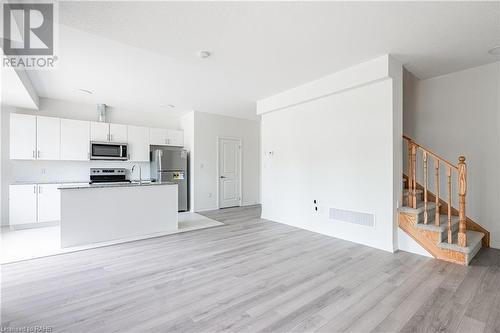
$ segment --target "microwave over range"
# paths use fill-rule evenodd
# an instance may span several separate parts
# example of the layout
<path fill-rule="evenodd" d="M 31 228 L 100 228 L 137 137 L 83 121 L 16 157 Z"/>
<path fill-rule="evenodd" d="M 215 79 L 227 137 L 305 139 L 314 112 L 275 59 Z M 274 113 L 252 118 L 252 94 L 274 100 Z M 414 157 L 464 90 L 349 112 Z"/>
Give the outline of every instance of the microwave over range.
<path fill-rule="evenodd" d="M 126 143 L 104 142 L 100 142 L 92 141 L 90 144 L 90 160 L 129 160 L 128 150 L 128 146 Z"/>

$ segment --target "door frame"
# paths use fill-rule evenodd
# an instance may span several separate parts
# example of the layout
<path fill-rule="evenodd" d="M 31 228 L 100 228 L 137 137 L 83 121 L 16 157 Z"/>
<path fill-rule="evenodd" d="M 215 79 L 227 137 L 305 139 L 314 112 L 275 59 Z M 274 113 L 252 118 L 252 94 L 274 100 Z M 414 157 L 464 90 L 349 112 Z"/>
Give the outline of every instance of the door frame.
<path fill-rule="evenodd" d="M 238 179 L 239 183 L 239 191 L 238 196 L 239 194 L 238 206 L 241 207 L 242 205 L 242 156 L 243 150 L 242 139 L 241 137 L 221 136 L 217 136 L 216 145 L 216 150 L 217 154 L 216 155 L 216 203 L 217 209 L 220 209 L 220 170 L 219 165 L 220 155 L 220 151 L 219 149 L 221 140 L 234 140 L 239 142 L 239 175 Z"/>

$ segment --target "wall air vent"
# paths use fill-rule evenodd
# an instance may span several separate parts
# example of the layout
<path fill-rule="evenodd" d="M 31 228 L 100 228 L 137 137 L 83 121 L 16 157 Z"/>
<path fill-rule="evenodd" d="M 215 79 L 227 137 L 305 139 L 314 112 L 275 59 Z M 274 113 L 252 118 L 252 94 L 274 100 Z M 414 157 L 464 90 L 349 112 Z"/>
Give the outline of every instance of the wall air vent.
<path fill-rule="evenodd" d="M 334 220 L 355 224 L 372 227 L 374 227 L 375 223 L 375 215 L 373 214 L 366 213 L 347 210 L 333 208 L 329 208 L 329 219 Z"/>

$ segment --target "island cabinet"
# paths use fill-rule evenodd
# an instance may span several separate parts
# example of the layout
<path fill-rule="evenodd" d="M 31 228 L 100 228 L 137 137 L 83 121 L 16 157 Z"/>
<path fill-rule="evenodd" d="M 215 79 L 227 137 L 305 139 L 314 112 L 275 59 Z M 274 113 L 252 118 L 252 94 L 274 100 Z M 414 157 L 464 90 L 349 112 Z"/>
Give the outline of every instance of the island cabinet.
<path fill-rule="evenodd" d="M 58 188 L 61 184 L 22 184 L 20 185 L 9 185 L 9 224 L 12 226 L 24 224 L 31 224 L 41 222 L 60 221 L 60 192 Z"/>

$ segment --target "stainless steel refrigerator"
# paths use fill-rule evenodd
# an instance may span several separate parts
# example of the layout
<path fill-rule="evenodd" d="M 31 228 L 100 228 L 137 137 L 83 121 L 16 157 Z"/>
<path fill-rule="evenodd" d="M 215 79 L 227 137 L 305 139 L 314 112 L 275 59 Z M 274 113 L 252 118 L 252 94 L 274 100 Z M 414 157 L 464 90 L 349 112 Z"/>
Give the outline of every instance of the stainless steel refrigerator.
<path fill-rule="evenodd" d="M 187 171 L 188 151 L 178 147 L 154 146 L 150 146 L 151 162 L 151 178 L 156 182 L 172 182 L 178 184 L 178 211 L 188 211 L 188 173 Z"/>

